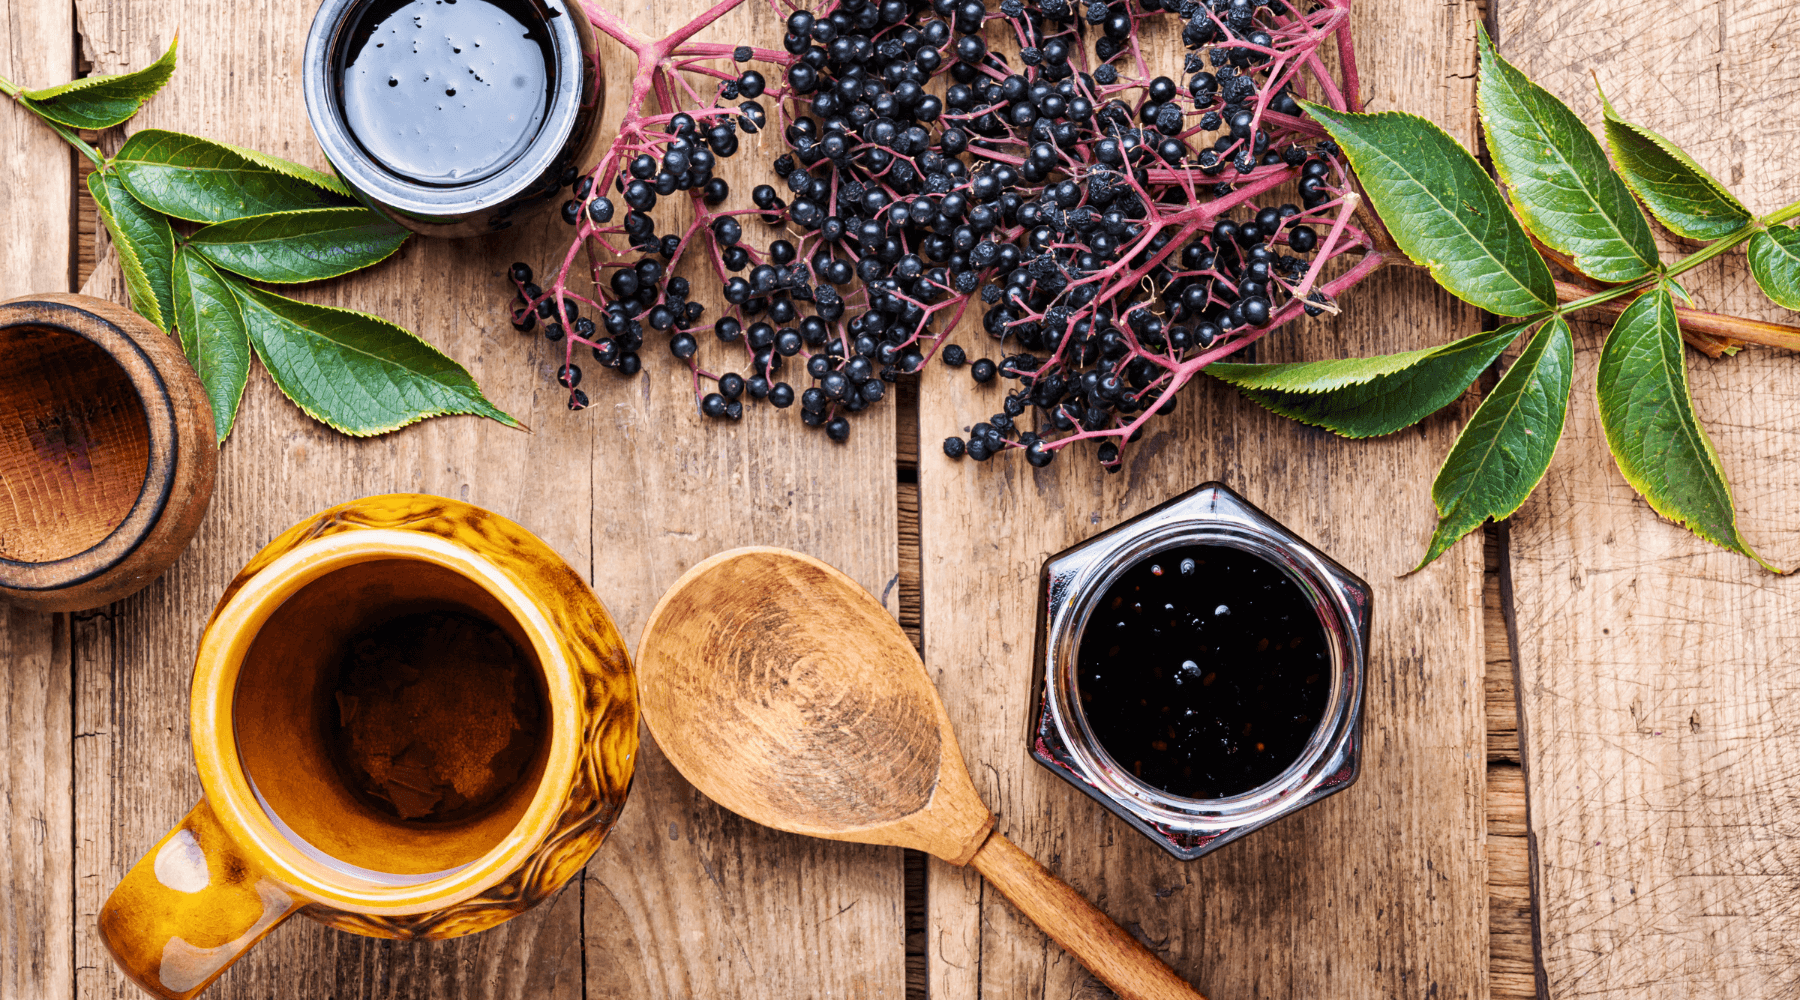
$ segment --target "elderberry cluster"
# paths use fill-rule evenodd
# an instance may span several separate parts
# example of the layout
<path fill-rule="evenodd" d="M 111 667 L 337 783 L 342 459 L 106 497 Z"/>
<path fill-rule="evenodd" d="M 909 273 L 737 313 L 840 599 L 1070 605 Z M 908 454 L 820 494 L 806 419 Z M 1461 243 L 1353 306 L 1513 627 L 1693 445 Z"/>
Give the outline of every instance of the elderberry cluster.
<path fill-rule="evenodd" d="M 539 318 L 553 341 L 569 330 L 601 364 L 634 375 L 646 324 L 716 389 L 696 393 L 703 414 L 735 420 L 746 396 L 786 407 L 798 398 L 804 422 L 844 441 L 849 417 L 883 398 L 887 385 L 939 355 L 980 382 L 1012 381 L 998 413 L 945 442 L 945 454 L 982 460 L 1012 447 L 1040 466 L 1071 442 L 1098 437 L 1100 462 L 1116 471 L 1119 447 L 1201 367 L 1298 314 L 1331 308 L 1321 264 L 1368 239 L 1344 221 L 1342 165 L 1295 100 L 1303 59 L 1347 10 L 1324 3 L 1303 12 L 1284 0 L 1002 0 L 996 13 L 977 0 L 839 0 L 832 8 L 788 16 L 782 89 L 754 70 L 723 74 L 712 107 L 671 115 L 656 148 L 596 172 L 628 206 L 623 233 L 642 259 L 618 262 L 600 288 L 604 334 L 564 296 L 562 310 L 515 264 L 515 323 L 527 330 Z M 749 375 L 707 373 L 696 358 L 704 309 L 666 266 L 693 240 L 707 241 L 725 312 L 709 325 L 715 337 L 744 351 Z M 764 91 L 774 98 L 786 150 L 772 162 L 775 183 L 755 186 L 749 210 L 716 210 L 731 194 L 712 166 L 738 150 L 737 132 L 767 128 Z M 1150 72 L 1134 43 L 1145 18 L 1167 13 L 1183 20 L 1184 84 Z M 563 212 L 568 222 L 604 235 L 616 209 L 582 176 Z M 687 191 L 700 217 L 686 234 L 657 234 L 650 210 L 676 191 Z M 975 301 L 999 362 L 941 342 Z M 587 402 L 572 361 L 558 373 L 576 409 Z M 746 224 L 784 229 L 761 250 L 746 241 Z M 1281 184 L 1297 184 L 1298 203 L 1267 204 Z M 757 54 L 738 47 L 739 64 Z"/>

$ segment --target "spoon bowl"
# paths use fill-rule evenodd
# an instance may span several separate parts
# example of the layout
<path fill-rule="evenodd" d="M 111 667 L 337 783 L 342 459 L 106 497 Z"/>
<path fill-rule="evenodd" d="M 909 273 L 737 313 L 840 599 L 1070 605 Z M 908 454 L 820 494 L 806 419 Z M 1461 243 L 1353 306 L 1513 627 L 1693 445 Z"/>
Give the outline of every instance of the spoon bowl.
<path fill-rule="evenodd" d="M 1199 995 L 1134 938 L 994 829 L 994 818 L 974 789 L 942 702 L 914 647 L 888 612 L 855 581 L 816 559 L 780 548 L 746 548 L 715 555 L 692 568 L 667 592 L 649 617 L 637 651 L 641 712 L 658 744 L 687 781 L 728 809 L 766 826 L 815 837 L 920 849 L 956 865 L 971 864 L 1041 928 L 1126 1000 L 1198 1000 Z"/>

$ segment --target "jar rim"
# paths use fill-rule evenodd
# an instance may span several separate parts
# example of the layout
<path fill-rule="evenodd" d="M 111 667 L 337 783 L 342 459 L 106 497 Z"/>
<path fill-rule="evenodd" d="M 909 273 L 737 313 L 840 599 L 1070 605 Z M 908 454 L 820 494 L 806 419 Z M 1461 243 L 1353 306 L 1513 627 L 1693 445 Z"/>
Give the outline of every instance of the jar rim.
<path fill-rule="evenodd" d="M 303 51 L 303 91 L 309 121 L 328 161 L 351 188 L 392 211 L 424 220 L 453 222 L 461 217 L 502 206 L 534 187 L 554 165 L 576 127 L 583 109 L 584 49 L 580 35 L 586 16 L 563 0 L 529 0 L 543 15 L 552 50 L 549 64 L 553 71 L 542 124 L 523 151 L 504 167 L 465 184 L 438 185 L 405 178 L 376 161 L 350 131 L 333 80 L 337 53 L 355 15 L 374 0 L 324 0 L 316 12 Z"/>
<path fill-rule="evenodd" d="M 1341 768 L 1359 722 L 1366 657 L 1366 601 L 1353 600 L 1343 569 L 1221 485 L 1208 484 L 1222 494 L 1202 512 L 1184 507 L 1194 493 L 1080 545 L 1079 565 L 1053 583 L 1046 623 L 1044 705 L 1068 756 L 1089 791 L 1162 830 L 1180 834 L 1218 834 L 1262 824 L 1302 804 Z M 1205 799 L 1182 797 L 1144 782 L 1113 758 L 1097 738 L 1079 699 L 1078 654 L 1083 631 L 1108 588 L 1139 562 L 1158 553 L 1186 545 L 1217 545 L 1244 551 L 1274 565 L 1299 587 L 1319 618 L 1331 659 L 1332 687 L 1322 717 L 1299 755 L 1276 778 L 1236 795 Z"/>

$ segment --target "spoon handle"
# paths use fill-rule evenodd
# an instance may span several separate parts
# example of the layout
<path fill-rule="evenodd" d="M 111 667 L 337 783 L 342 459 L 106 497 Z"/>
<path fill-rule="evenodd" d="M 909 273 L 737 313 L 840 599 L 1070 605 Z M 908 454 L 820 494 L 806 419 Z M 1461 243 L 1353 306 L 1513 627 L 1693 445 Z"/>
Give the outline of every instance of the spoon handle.
<path fill-rule="evenodd" d="M 969 863 L 1020 911 L 1124 1000 L 1206 1000 L 1124 929 L 996 830 L 975 854 Z"/>

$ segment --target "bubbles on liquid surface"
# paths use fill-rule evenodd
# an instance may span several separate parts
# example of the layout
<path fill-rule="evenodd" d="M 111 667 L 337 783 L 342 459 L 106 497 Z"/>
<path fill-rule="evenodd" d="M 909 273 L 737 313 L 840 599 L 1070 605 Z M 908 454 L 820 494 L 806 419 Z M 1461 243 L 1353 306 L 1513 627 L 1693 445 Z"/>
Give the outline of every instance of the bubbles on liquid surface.
<path fill-rule="evenodd" d="M 410 0 L 386 0 L 373 5 L 353 31 L 361 47 L 350 52 L 340 78 L 345 122 L 364 149 L 386 168 L 407 178 L 428 183 L 464 183 L 492 175 L 516 160 L 541 129 L 548 102 L 547 29 L 533 8 L 520 0 Z M 462 79 L 464 83 L 433 82 Z"/>

